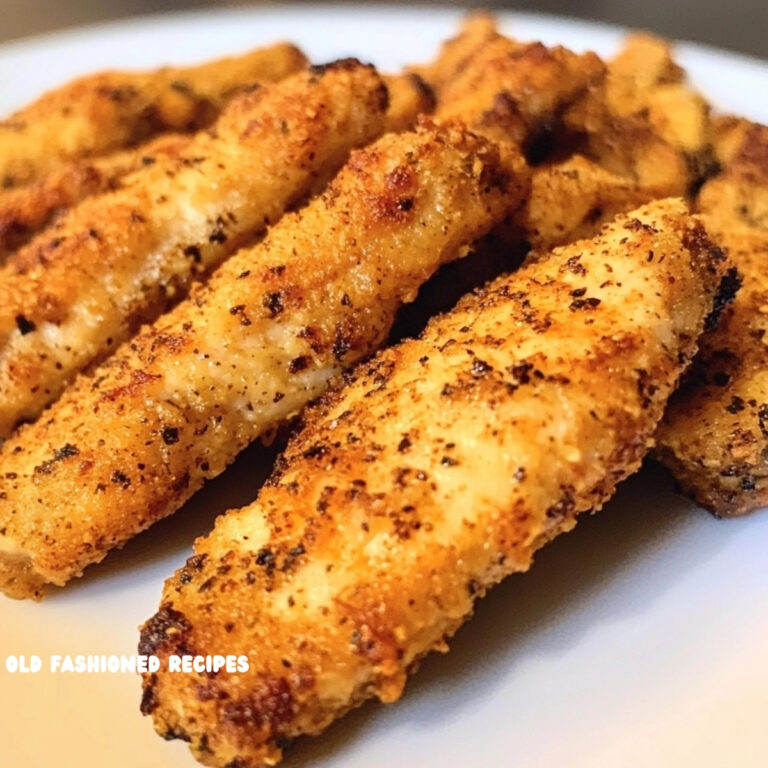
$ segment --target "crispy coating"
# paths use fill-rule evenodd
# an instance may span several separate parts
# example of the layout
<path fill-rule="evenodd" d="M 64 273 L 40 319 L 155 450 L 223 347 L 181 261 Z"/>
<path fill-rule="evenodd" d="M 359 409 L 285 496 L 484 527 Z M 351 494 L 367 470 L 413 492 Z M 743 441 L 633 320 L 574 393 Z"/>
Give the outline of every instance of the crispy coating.
<path fill-rule="evenodd" d="M 436 116 L 443 119 L 459 118 L 474 126 L 500 130 L 506 139 L 524 144 L 535 142 L 541 134 L 550 132 L 564 110 L 586 92 L 588 88 L 604 77 L 605 67 L 594 53 L 578 55 L 562 47 L 547 48 L 540 43 L 523 44 L 498 35 L 475 52 L 464 66 L 439 94 Z"/>
<path fill-rule="evenodd" d="M 575 148 L 613 173 L 631 178 L 657 196 L 684 195 L 711 174 L 714 166 L 713 135 L 709 104 L 685 82 L 684 71 L 674 62 L 669 43 L 644 33 L 629 35 L 622 51 L 609 62 L 605 79 L 593 84 L 567 112 L 563 121 L 567 130 L 575 133 L 568 140 Z"/>
<path fill-rule="evenodd" d="M 154 163 L 158 155 L 174 155 L 185 149 L 190 140 L 186 134 L 163 134 L 138 147 L 78 161 L 61 167 L 29 185 L 0 192 L 0 265 L 8 254 L 30 240 L 35 233 L 49 224 L 58 215 L 87 197 L 117 188 L 124 176 L 144 166 Z M 419 115 L 431 113 L 434 107 L 434 95 L 428 85 L 416 74 L 409 73 L 400 75 L 389 75 L 384 78 L 389 94 L 389 105 L 383 130 L 397 132 L 407 130 L 414 126 Z"/>
<path fill-rule="evenodd" d="M 723 268 L 723 257 L 680 201 L 660 201 L 606 228 L 598 239 L 571 244 L 463 299 L 454 310 L 431 321 L 422 337 L 385 350 L 353 371 L 343 389 L 331 392 L 305 414 L 305 423 L 253 505 L 221 516 L 210 536 L 197 540 L 194 555 L 166 584 L 160 611 L 143 626 L 140 651 L 161 655 L 160 672 L 145 676 L 142 711 L 153 716 L 159 734 L 188 740 L 195 756 L 208 766 L 247 768 L 276 764 L 286 740 L 319 732 L 348 709 L 373 696 L 390 703 L 400 696 L 408 673 L 429 650 L 447 651 L 446 641 L 471 613 L 475 599 L 506 575 L 528 569 L 535 551 L 558 533 L 572 529 L 580 512 L 597 509 L 611 496 L 617 483 L 638 468 L 668 397 L 694 350 Z M 251 669 L 237 674 L 168 674 L 168 655 L 214 652 L 247 655 Z"/>
<path fill-rule="evenodd" d="M 591 90 L 586 97 L 573 105 L 564 117 L 565 129 L 573 134 L 570 140 L 577 151 L 596 162 L 611 173 L 631 179 L 639 185 L 666 195 L 686 195 L 694 180 L 689 162 L 684 153 L 661 137 L 643 112 L 627 115 L 618 115 L 606 104 L 604 88 Z"/>
<path fill-rule="evenodd" d="M 693 156 L 706 150 L 712 139 L 709 106 L 700 94 L 686 83 L 684 70 L 674 62 L 670 43 L 647 33 L 635 33 L 628 36 L 623 48 L 615 58 L 609 62 L 606 83 L 606 101 L 615 114 L 623 116 L 644 113 L 658 135 L 673 146 Z"/>
<path fill-rule="evenodd" d="M 709 181 L 700 192 L 698 203 L 714 236 L 725 247 L 740 276 L 741 285 L 732 304 L 725 308 L 720 324 L 702 338 L 701 351 L 684 386 L 672 400 L 658 434 L 658 458 L 670 468 L 684 491 L 704 507 L 719 515 L 740 515 L 768 504 L 768 340 L 768 184 L 768 127 L 756 125 L 738 126 L 738 144 L 719 150 L 726 165 L 723 174 Z M 734 279 L 732 289 L 738 288 L 738 280 Z"/>
<path fill-rule="evenodd" d="M 736 126 L 728 133 L 721 132 L 718 142 L 718 154 L 724 167 L 723 172 L 704 185 L 699 193 L 698 204 L 699 208 L 717 221 L 721 229 L 745 227 L 768 233 L 768 126 L 749 123 Z"/>
<path fill-rule="evenodd" d="M 158 156 L 177 155 L 186 147 L 190 140 L 185 134 L 163 134 L 137 148 L 124 150 L 98 157 L 78 161 L 61 167 L 29 185 L 0 192 L 0 264 L 12 252 L 30 240 L 34 234 L 52 222 L 54 218 L 87 197 L 118 188 L 121 178 L 144 166 L 153 164 Z"/>
<path fill-rule="evenodd" d="M 285 215 L 260 244 L 233 255 L 188 299 L 122 347 L 90 376 L 82 376 L 39 421 L 20 430 L 0 451 L 0 588 L 13 597 L 39 597 L 45 581 L 60 585 L 158 519 L 177 510 L 207 479 L 219 475 L 245 445 L 273 430 L 323 391 L 330 377 L 370 353 L 386 339 L 400 304 L 414 299 L 419 287 L 441 264 L 465 254 L 470 243 L 500 221 L 528 192 L 522 159 L 459 127 L 423 125 L 415 133 L 389 134 L 353 156 L 327 190 L 300 212 Z"/>
<path fill-rule="evenodd" d="M 277 82 L 307 65 L 304 55 L 293 45 L 280 43 L 255 50 L 238 57 L 217 60 L 193 67 L 175 68 L 169 67 L 149 72 L 105 72 L 80 78 L 45 95 L 0 123 L 0 186 L 7 188 L 27 183 L 53 171 L 62 164 L 138 145 L 156 134 L 167 131 L 193 131 L 209 125 L 235 93 L 262 83 Z"/>
<path fill-rule="evenodd" d="M 531 193 L 524 206 L 513 216 L 513 226 L 518 238 L 523 239 L 535 249 L 542 250 L 596 234 L 604 223 L 642 204 L 663 196 L 662 191 L 641 185 L 633 179 L 611 173 L 586 157 L 576 154 L 563 161 L 544 164 L 533 169 Z"/>
<path fill-rule="evenodd" d="M 432 89 L 418 74 L 408 72 L 397 75 L 385 75 L 384 79 L 389 93 L 389 103 L 385 123 L 385 132 L 400 132 L 413 128 L 419 116 L 432 114 L 435 106 L 435 95 Z"/>
<path fill-rule="evenodd" d="M 500 37 L 494 16 L 486 12 L 476 12 L 467 16 L 461 26 L 458 35 L 444 42 L 435 59 L 427 65 L 412 67 L 411 71 L 420 76 L 438 95 L 466 67 L 474 55 L 486 45 Z"/>
<path fill-rule="evenodd" d="M 193 278 L 204 276 L 248 239 L 257 235 L 315 187 L 323 185 L 343 163 L 352 147 L 368 142 L 382 131 L 387 101 L 386 88 L 374 69 L 349 59 L 321 68 L 314 68 L 236 98 L 219 119 L 213 131 L 198 133 L 180 154 L 163 156 L 123 179 L 119 190 L 87 199 L 10 258 L 0 272 L 0 440 L 21 421 L 34 419 L 79 371 L 108 354 L 146 322 L 150 322 L 185 295 Z"/>

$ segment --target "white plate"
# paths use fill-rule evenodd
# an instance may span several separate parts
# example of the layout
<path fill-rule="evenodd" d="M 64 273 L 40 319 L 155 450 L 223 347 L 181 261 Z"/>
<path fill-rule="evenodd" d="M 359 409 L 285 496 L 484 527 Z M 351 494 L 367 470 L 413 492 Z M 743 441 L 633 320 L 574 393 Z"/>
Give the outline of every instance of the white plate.
<path fill-rule="evenodd" d="M 502 768 L 766 767 L 768 758 L 768 512 L 737 521 L 717 521 L 671 493 L 671 480 L 653 467 L 625 484 L 606 510 L 543 550 L 530 574 L 510 578 L 479 605 L 476 618 L 458 633 L 449 656 L 428 659 L 397 706 L 367 705 L 318 738 L 300 743 L 289 753 L 287 765 L 297 767 Z M 219 481 L 212 484 L 181 513 L 144 534 L 71 587 L 37 605 L 0 599 L 0 764 L 17 768 L 192 768 L 195 764 L 182 743 L 164 744 L 138 712 L 139 684 L 132 675 L 10 675 L 3 666 L 7 654 L 123 654 L 135 653 L 137 625 L 155 611 L 162 582 L 188 556 L 194 536 L 207 532 L 216 513 L 251 500 L 270 460 L 265 451 L 251 450 Z M 0 48 L 0 114 L 72 75 L 110 66 L 134 67 L 198 60 L 281 38 L 293 39 L 318 62 L 352 54 L 389 68 L 430 57 L 441 39 L 454 33 L 458 12 L 385 8 L 308 8 L 193 13 L 123 22 L 10 44 Z M 719 106 L 768 123 L 768 64 L 690 44 L 684 44 L 679 57 L 698 86 Z M 503 15 L 503 28 L 518 36 L 608 54 L 619 44 L 619 29 L 541 16 Z"/>

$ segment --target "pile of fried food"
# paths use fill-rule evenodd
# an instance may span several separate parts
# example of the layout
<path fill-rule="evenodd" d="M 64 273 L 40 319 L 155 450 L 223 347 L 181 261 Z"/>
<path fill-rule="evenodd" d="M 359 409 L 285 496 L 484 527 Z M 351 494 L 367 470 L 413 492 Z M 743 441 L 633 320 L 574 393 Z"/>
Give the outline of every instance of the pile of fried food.
<path fill-rule="evenodd" d="M 227 653 L 249 656 L 248 673 L 145 674 L 141 707 L 164 737 L 185 739 L 200 762 L 221 768 L 275 765 L 291 739 L 318 732 L 369 697 L 392 703 L 425 653 L 442 650 L 484 592 L 508 574 L 527 570 L 537 549 L 574 526 L 579 513 L 599 509 L 649 453 L 668 466 L 685 492 L 718 515 L 741 514 L 768 502 L 768 276 L 768 128 L 716 114 L 689 85 L 665 42 L 636 33 L 613 60 L 504 37 L 487 15 L 473 16 L 430 64 L 387 76 L 352 59 L 310 67 L 295 46 L 281 44 L 196 68 L 94 75 L 50 93 L 0 124 L 0 440 L 0 589 L 13 598 L 39 598 L 182 505 L 251 443 L 293 420 L 293 434 L 252 505 L 225 513 L 165 587 L 159 611 L 141 628 L 140 652 L 157 655 Z M 414 301 L 430 318 L 424 328 L 404 306 Z"/>

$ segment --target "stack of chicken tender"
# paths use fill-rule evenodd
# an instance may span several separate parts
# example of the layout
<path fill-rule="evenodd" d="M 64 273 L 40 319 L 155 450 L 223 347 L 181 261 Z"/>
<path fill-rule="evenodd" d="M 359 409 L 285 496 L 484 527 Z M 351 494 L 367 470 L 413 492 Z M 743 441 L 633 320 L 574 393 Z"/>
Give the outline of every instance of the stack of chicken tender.
<path fill-rule="evenodd" d="M 141 654 L 246 654 L 247 673 L 145 674 L 141 707 L 163 737 L 185 739 L 200 762 L 220 768 L 274 766 L 292 739 L 317 732 L 369 697 L 394 702 L 425 653 L 443 650 L 483 594 L 503 577 L 529 568 L 536 550 L 576 524 L 579 513 L 598 510 L 651 453 L 668 466 L 686 493 L 716 514 L 746 513 L 768 501 L 768 365 L 764 335 L 768 288 L 761 264 L 768 255 L 768 128 L 712 113 L 660 39 L 635 33 L 613 60 L 505 37 L 487 15 L 471 17 L 431 63 L 385 76 L 353 58 L 313 67 L 295 47 L 284 43 L 194 68 L 92 75 L 46 95 L 0 123 L 0 587 L 10 598 L 41 598 L 182 505 L 251 443 L 291 423 L 288 445 L 250 506 L 225 513 L 163 590 L 160 607 L 141 629 Z M 403 322 L 403 306 L 439 294 L 448 281 L 459 302 L 420 326 Z"/>

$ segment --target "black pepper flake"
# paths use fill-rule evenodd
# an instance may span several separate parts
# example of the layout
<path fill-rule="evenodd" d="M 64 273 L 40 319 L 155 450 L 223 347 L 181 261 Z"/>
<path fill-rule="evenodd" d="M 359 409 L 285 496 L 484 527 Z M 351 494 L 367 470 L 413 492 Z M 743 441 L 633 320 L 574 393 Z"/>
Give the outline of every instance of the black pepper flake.
<path fill-rule="evenodd" d="M 36 324 L 21 314 L 20 314 L 15 317 L 15 321 L 18 329 L 21 335 L 26 335 L 36 330 Z"/>
<path fill-rule="evenodd" d="M 601 300 L 596 298 L 588 298 L 584 299 L 574 299 L 569 306 L 570 311 L 575 311 L 581 309 L 585 309 L 590 310 L 596 308 L 601 302 Z"/>
<path fill-rule="evenodd" d="M 754 477 L 748 475 L 741 478 L 741 489 L 745 491 L 754 491 L 756 488 L 756 481 Z"/>
<path fill-rule="evenodd" d="M 52 459 L 46 461 L 35 468 L 35 472 L 41 474 L 50 474 L 55 463 L 77 455 L 79 454 L 79 449 L 73 444 L 68 443 L 55 451 Z"/>
<path fill-rule="evenodd" d="M 175 427 L 169 427 L 167 426 L 163 428 L 161 435 L 163 440 L 166 445 L 171 445 L 177 443 L 179 440 L 179 429 Z"/>
<path fill-rule="evenodd" d="M 322 457 L 326 455 L 330 452 L 329 448 L 321 443 L 317 443 L 303 452 L 302 456 L 307 459 L 318 458 Z"/>
<path fill-rule="evenodd" d="M 289 372 L 293 374 L 305 370 L 309 366 L 310 362 L 309 357 L 305 356 L 299 356 L 291 361 L 289 365 Z"/>
<path fill-rule="evenodd" d="M 192 258 L 195 263 L 200 263 L 202 259 L 200 248 L 196 245 L 190 245 L 185 247 L 183 252 L 185 256 Z"/>
<path fill-rule="evenodd" d="M 459 464 L 458 460 L 448 456 L 443 456 L 441 462 L 442 465 L 451 467 Z"/>
<path fill-rule="evenodd" d="M 481 377 L 492 370 L 494 370 L 492 366 L 486 362 L 476 357 L 473 361 L 471 371 L 472 375 L 477 378 Z"/>
<path fill-rule="evenodd" d="M 735 414 L 744 410 L 746 406 L 744 401 L 741 397 L 737 396 L 733 396 L 730 404 L 726 408 L 727 411 L 732 414 Z"/>
<path fill-rule="evenodd" d="M 530 373 L 533 368 L 533 364 L 526 362 L 514 364 L 507 368 L 508 372 L 514 377 L 518 384 L 523 385 L 530 383 Z"/>
<path fill-rule="evenodd" d="M 332 351 L 336 359 L 340 359 L 350 350 L 350 341 L 338 330 L 333 342 Z"/>
<path fill-rule="evenodd" d="M 403 452 L 409 449 L 412 445 L 411 441 L 406 434 L 399 443 L 397 448 L 398 452 Z"/>
<path fill-rule="evenodd" d="M 274 318 L 284 310 L 284 306 L 282 292 L 277 291 L 265 294 L 262 299 L 262 305 L 270 312 L 270 317 Z"/>
<path fill-rule="evenodd" d="M 130 487 L 131 481 L 129 477 L 119 470 L 115 470 L 112 474 L 111 478 L 111 482 L 122 486 L 124 489 Z"/>
<path fill-rule="evenodd" d="M 264 567 L 267 574 L 269 577 L 274 572 L 276 565 L 276 558 L 274 553 L 267 548 L 261 548 L 258 552 L 256 558 L 257 565 Z"/>

